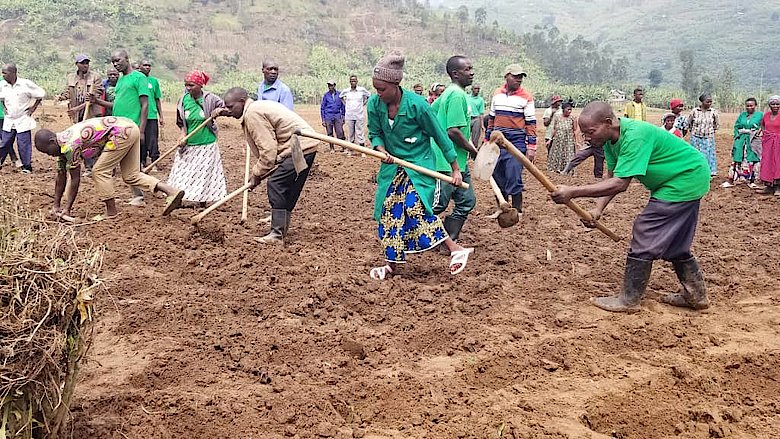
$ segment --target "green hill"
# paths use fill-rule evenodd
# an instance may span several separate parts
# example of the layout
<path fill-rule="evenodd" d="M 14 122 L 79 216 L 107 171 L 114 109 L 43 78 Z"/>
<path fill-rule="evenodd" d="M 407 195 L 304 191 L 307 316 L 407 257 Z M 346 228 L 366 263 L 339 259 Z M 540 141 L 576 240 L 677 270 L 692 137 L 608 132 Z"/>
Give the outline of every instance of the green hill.
<path fill-rule="evenodd" d="M 775 0 L 730 0 L 718 2 L 710 0 L 565 0 L 548 1 L 536 0 L 519 3 L 513 0 L 432 0 L 432 7 L 442 7 L 454 11 L 463 4 L 473 11 L 484 6 L 488 22 L 495 21 L 518 33 L 533 32 L 535 26 L 553 25 L 572 37 L 579 34 L 590 40 L 611 46 L 619 56 L 626 56 L 630 64 L 628 71 L 630 79 L 638 83 L 646 83 L 649 72 L 654 68 L 662 72 L 664 85 L 679 86 L 681 77 L 679 51 L 683 49 L 695 50 L 699 74 L 715 78 L 726 64 L 734 69 L 739 85 L 756 93 L 761 89 L 780 89 L 780 3 Z"/>
<path fill-rule="evenodd" d="M 263 58 L 270 57 L 280 62 L 282 79 L 292 87 L 299 101 L 314 101 L 325 88 L 325 80 L 333 78 L 346 86 L 349 73 L 361 74 L 364 85 L 375 62 L 388 48 L 400 48 L 407 56 L 407 87 L 418 81 L 427 85 L 445 79 L 444 63 L 449 56 L 460 53 L 474 56 L 481 81 L 491 88 L 499 83 L 503 66 L 510 62 L 523 62 L 539 85 L 547 80 L 545 75 L 512 44 L 513 36 L 500 29 L 480 30 L 447 14 L 433 14 L 416 1 L 362 0 L 290 0 L 283 3 L 267 0 L 0 0 L 0 62 L 18 62 L 21 75 L 38 80 L 50 92 L 56 92 L 64 80 L 64 73 L 72 69 L 73 55 L 83 52 L 92 54 L 93 68 L 103 72 L 112 49 L 127 47 L 133 60 L 150 59 L 154 62 L 154 75 L 170 80 L 165 91 L 169 97 L 180 93 L 182 75 L 194 67 L 208 71 L 215 79 L 214 90 L 238 84 L 253 89 L 261 78 L 260 69 Z"/>

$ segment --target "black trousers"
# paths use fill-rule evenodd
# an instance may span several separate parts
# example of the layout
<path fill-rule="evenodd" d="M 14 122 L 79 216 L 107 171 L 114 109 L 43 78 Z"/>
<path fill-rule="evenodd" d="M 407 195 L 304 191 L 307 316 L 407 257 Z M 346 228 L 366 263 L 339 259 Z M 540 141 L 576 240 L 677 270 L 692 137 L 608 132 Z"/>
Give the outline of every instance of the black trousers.
<path fill-rule="evenodd" d="M 307 179 L 315 158 L 316 152 L 303 155 L 308 166 L 301 174 L 296 174 L 292 156 L 286 158 L 267 180 L 267 191 L 270 204 L 272 209 L 284 209 L 288 211 L 292 211 L 296 205 Z"/>
<path fill-rule="evenodd" d="M 696 200 L 684 202 L 668 202 L 651 198 L 646 206 L 636 219 L 633 226 L 633 236 L 629 250 L 629 256 L 639 259 L 648 260 L 662 259 L 668 261 L 677 261 L 689 259 L 692 255 L 691 248 L 698 222 L 700 200 Z"/>
<path fill-rule="evenodd" d="M 148 119 L 145 127 L 144 136 L 145 138 L 141 145 L 141 167 L 145 166 L 147 158 L 149 158 L 153 161 L 157 160 L 160 155 L 158 142 L 159 138 L 159 128 L 157 119 Z"/>

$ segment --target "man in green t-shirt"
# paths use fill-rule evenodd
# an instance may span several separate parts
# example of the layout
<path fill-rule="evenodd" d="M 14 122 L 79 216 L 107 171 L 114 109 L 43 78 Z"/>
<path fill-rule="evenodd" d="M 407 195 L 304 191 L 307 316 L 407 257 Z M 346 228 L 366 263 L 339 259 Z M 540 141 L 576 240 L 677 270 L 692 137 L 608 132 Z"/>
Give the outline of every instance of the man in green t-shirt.
<path fill-rule="evenodd" d="M 471 141 L 474 146 L 478 145 L 482 136 L 483 115 L 485 110 L 485 102 L 480 93 L 482 87 L 478 84 L 473 84 L 471 87 L 471 95 L 468 96 L 471 121 Z"/>
<path fill-rule="evenodd" d="M 705 157 L 688 143 L 663 129 L 643 121 L 616 117 L 610 106 L 603 102 L 595 102 L 586 106 L 579 118 L 579 125 L 586 141 L 596 147 L 603 147 L 607 164 L 607 179 L 599 183 L 576 187 L 561 186 L 551 196 L 556 203 L 562 204 L 573 198 L 584 197 L 597 197 L 596 208 L 590 212 L 594 220 L 598 220 L 613 197 L 627 189 L 632 179 L 636 177 L 650 192 L 650 201 L 635 221 L 625 269 L 623 289 L 617 296 L 595 298 L 592 303 L 600 308 L 615 312 L 637 312 L 651 273 L 653 261 L 659 259 L 670 261 L 682 286 L 681 292 L 664 295 L 660 301 L 675 306 L 703 309 L 709 306 L 704 279 L 696 259 L 690 251 L 698 220 L 700 200 L 710 189 L 709 168 Z M 593 222 L 585 222 L 586 226 L 593 227 Z"/>
<path fill-rule="evenodd" d="M 161 91 L 158 79 L 150 75 L 152 65 L 149 60 L 144 60 L 140 65 L 140 72 L 147 76 L 149 91 L 149 101 L 147 123 L 145 129 L 145 141 L 142 145 L 141 152 L 141 162 L 144 167 L 147 163 L 147 158 L 156 161 L 160 155 L 158 142 L 159 136 L 159 127 L 164 127 L 163 113 L 161 103 Z"/>
<path fill-rule="evenodd" d="M 114 52 L 111 59 L 114 68 L 122 74 L 116 84 L 114 101 L 110 102 L 93 95 L 89 96 L 92 102 L 111 110 L 113 116 L 125 117 L 136 123 L 140 130 L 140 140 L 143 145 L 145 141 L 145 135 L 149 109 L 149 102 L 150 90 L 147 77 L 139 71 L 134 69 L 130 63 L 127 50 L 121 49 Z M 143 191 L 133 186 L 133 197 L 128 203 L 134 206 L 139 207 L 144 205 Z"/>
<path fill-rule="evenodd" d="M 476 200 L 467 163 L 469 154 L 476 155 L 477 151 L 470 141 L 470 115 L 468 97 L 464 89 L 473 82 L 474 72 L 471 60 L 462 56 L 453 56 L 447 61 L 446 70 L 452 82 L 431 106 L 440 124 L 444 129 L 455 146 L 458 163 L 465 183 L 469 183 L 469 189 L 465 189 L 448 184 L 443 184 L 437 179 L 439 197 L 433 210 L 436 215 L 445 211 L 453 199 L 455 205 L 451 214 L 444 218 L 444 227 L 453 241 L 457 241 L 460 232 L 469 214 L 475 208 Z M 442 149 L 431 139 L 433 151 L 436 157 L 436 170 L 449 175 L 452 168 L 443 155 Z"/>

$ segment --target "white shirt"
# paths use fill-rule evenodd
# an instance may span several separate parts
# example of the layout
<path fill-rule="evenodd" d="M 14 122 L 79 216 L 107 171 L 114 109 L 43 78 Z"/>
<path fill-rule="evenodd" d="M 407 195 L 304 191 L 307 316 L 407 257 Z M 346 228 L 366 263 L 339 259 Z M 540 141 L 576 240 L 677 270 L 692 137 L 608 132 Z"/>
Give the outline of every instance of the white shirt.
<path fill-rule="evenodd" d="M 345 120 L 362 120 L 364 117 L 364 107 L 370 95 L 370 93 L 364 87 L 358 86 L 354 90 L 347 88 L 340 92 L 340 97 L 345 101 Z"/>
<path fill-rule="evenodd" d="M 35 128 L 37 125 L 35 121 L 26 111 L 33 106 L 36 100 L 41 99 L 45 97 L 45 91 L 30 80 L 18 78 L 13 86 L 4 80 L 0 82 L 0 100 L 3 100 L 6 110 L 2 130 L 8 132 L 15 130 L 20 133 L 29 131 Z"/>

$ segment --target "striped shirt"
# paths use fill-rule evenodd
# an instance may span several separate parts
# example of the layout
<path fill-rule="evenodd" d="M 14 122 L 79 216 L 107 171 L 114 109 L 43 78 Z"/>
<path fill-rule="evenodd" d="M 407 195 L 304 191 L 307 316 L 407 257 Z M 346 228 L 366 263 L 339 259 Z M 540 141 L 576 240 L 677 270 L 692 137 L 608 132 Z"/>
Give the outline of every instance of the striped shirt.
<path fill-rule="evenodd" d="M 692 136 L 701 137 L 714 137 L 716 131 L 719 127 L 719 115 L 717 111 L 711 108 L 704 110 L 699 107 L 695 107 L 691 112 L 687 119 L 688 129 Z"/>
<path fill-rule="evenodd" d="M 514 145 L 524 153 L 527 149 L 536 150 L 536 124 L 534 100 L 533 95 L 522 87 L 508 94 L 505 85 L 495 91 L 491 104 L 486 135 L 488 140 L 493 130 L 499 130 Z"/>

